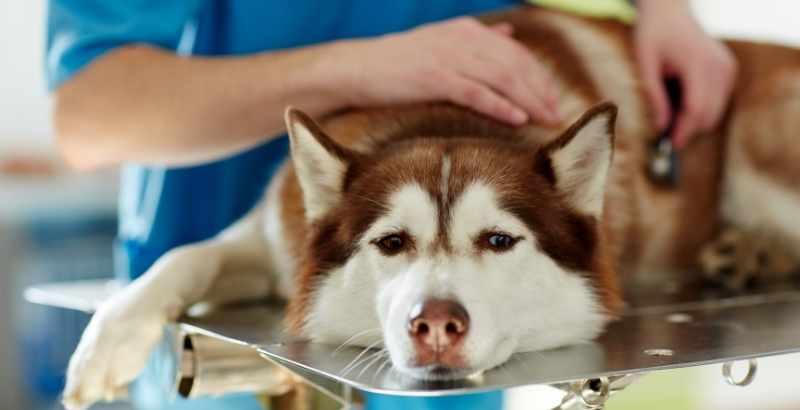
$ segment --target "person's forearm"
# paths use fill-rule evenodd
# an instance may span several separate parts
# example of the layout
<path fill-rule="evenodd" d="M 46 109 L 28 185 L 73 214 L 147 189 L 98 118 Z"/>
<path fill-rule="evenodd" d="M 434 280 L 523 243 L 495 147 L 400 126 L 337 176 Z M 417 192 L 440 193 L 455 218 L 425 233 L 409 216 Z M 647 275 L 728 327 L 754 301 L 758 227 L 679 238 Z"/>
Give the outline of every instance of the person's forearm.
<path fill-rule="evenodd" d="M 59 88 L 55 94 L 54 125 L 59 143 L 68 161 L 75 166 L 84 169 L 129 162 L 175 166 L 195 164 L 221 158 L 259 143 L 283 130 L 283 109 L 290 104 L 300 106 L 311 114 L 320 114 L 346 104 L 345 99 L 325 86 L 340 83 L 325 69 L 330 67 L 329 52 L 337 44 L 258 55 L 224 58 L 180 57 L 170 52 L 146 46 L 127 46 L 108 53 Z"/>

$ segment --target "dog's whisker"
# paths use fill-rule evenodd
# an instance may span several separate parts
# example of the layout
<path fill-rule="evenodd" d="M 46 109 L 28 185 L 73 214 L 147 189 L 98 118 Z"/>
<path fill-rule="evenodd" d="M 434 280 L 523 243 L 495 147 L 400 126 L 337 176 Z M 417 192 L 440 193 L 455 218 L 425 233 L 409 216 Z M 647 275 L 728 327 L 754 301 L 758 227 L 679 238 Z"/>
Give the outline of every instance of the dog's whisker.
<path fill-rule="evenodd" d="M 345 376 L 349 374 L 350 372 L 354 370 L 362 364 L 366 362 L 372 356 L 368 356 L 354 363 L 352 363 L 352 365 L 347 367 L 341 374 L 341 376 Z"/>
<path fill-rule="evenodd" d="M 387 355 L 384 359 L 383 363 L 380 365 L 376 371 L 373 376 L 373 380 L 379 375 L 386 365 L 391 363 L 391 357 Z M 390 366 L 387 370 L 392 368 Z"/>
<path fill-rule="evenodd" d="M 373 329 L 368 329 L 357 333 L 351 336 L 339 345 L 331 354 L 332 358 L 333 357 L 346 347 L 352 346 L 349 342 L 353 341 L 357 338 L 362 336 L 367 335 L 373 332 L 379 332 L 382 330 L 379 328 L 371 328 Z"/>
<path fill-rule="evenodd" d="M 364 354 L 370 350 L 366 348 L 365 348 L 340 371 L 340 375 L 342 376 L 346 376 L 353 368 L 359 364 L 359 361 Z"/>
<path fill-rule="evenodd" d="M 363 349 L 348 365 L 343 368 L 341 372 L 343 372 L 342 376 L 346 375 L 351 369 L 352 366 L 356 365 L 359 359 L 360 359 L 368 352 L 377 345 L 382 342 L 382 340 L 378 340 Z"/>
<path fill-rule="evenodd" d="M 371 356 L 372 360 L 358 373 L 357 377 L 361 377 L 366 371 L 368 369 L 375 364 L 379 362 L 379 360 L 383 358 L 388 354 L 388 350 L 384 349 L 383 349 Z"/>
<path fill-rule="evenodd" d="M 365 364 L 369 363 L 370 361 L 376 357 L 380 357 L 382 352 L 385 349 L 381 349 L 380 351 L 374 352 L 363 358 L 357 363 L 352 366 L 348 371 L 348 373 L 355 370 L 362 365 Z"/>

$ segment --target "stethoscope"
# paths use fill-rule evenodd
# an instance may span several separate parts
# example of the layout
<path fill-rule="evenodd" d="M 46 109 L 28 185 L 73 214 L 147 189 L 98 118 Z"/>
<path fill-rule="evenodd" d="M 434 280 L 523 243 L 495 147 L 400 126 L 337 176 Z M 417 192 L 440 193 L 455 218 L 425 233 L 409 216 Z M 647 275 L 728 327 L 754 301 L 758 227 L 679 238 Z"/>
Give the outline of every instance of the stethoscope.
<path fill-rule="evenodd" d="M 665 86 L 669 97 L 672 113 L 668 125 L 651 144 L 648 152 L 647 173 L 651 181 L 657 185 L 667 188 L 671 188 L 676 187 L 679 181 L 679 153 L 674 147 L 671 138 L 675 123 L 681 108 L 681 100 L 682 94 L 681 85 L 678 79 L 674 78 L 665 79 Z"/>

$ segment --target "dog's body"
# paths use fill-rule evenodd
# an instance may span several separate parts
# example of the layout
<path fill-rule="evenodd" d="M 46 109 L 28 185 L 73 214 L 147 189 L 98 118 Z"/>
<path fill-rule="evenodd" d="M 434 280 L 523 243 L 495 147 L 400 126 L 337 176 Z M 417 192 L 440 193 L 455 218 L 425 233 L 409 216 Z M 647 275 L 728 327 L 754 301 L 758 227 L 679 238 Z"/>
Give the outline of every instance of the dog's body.
<path fill-rule="evenodd" d="M 792 133 L 800 129 L 800 52 L 776 46 L 729 42 L 740 63 L 740 74 L 730 109 L 718 132 L 699 137 L 682 155 L 681 184 L 673 190 L 654 186 L 645 174 L 647 144 L 656 134 L 637 75 L 629 27 L 616 23 L 584 19 L 541 9 L 524 8 L 487 18 L 512 22 L 516 36 L 550 69 L 561 91 L 560 110 L 571 119 L 594 107 L 564 133 L 531 125 L 514 130 L 460 108 L 442 104 L 353 111 L 332 116 L 319 127 L 297 110 L 287 112 L 293 159 L 273 180 L 261 206 L 213 240 L 176 249 L 159 260 L 148 273 L 107 304 L 96 314 L 71 363 L 65 402 L 77 406 L 115 395 L 140 371 L 164 324 L 198 302 L 216 303 L 278 295 L 290 300 L 288 323 L 293 332 L 320 342 L 366 346 L 383 341 L 397 369 L 417 377 L 457 377 L 499 365 L 515 351 L 544 349 L 593 339 L 621 307 L 620 283 L 655 281 L 655 273 L 679 275 L 696 268 L 700 256 L 707 271 L 731 287 L 739 287 L 756 272 L 794 268 L 799 256 L 787 251 L 777 263 L 765 259 L 758 246 L 732 253 L 713 244 L 722 222 L 739 229 L 739 238 L 757 230 L 766 243 L 800 244 L 800 224 L 793 215 L 800 210 L 800 190 L 792 179 L 800 173 L 800 148 Z M 619 108 L 614 139 L 615 109 L 601 101 L 613 101 Z"/>

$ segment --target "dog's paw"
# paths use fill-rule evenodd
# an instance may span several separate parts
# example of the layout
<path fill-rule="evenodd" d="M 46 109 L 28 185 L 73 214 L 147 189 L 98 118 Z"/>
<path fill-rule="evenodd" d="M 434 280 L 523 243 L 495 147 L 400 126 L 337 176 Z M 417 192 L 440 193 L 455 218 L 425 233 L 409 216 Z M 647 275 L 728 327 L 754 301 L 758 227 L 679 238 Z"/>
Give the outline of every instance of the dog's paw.
<path fill-rule="evenodd" d="M 742 255 L 751 252 L 746 252 L 745 233 L 732 228 L 726 228 L 711 242 L 705 245 L 699 256 L 700 265 L 705 276 L 710 282 L 720 285 L 730 290 L 743 290 L 749 282 L 752 283 L 757 276 L 759 270 L 742 263 Z"/>
<path fill-rule="evenodd" d="M 127 386 L 143 369 L 150 353 L 161 338 L 167 320 L 157 315 L 114 309 L 118 306 L 108 306 L 101 309 L 94 315 L 70 361 L 67 373 L 67 381 L 63 397 L 63 404 L 69 410 L 85 409 L 100 401 L 112 401 L 124 398 L 127 394 Z"/>
<path fill-rule="evenodd" d="M 797 265 L 791 253 L 786 247 L 786 243 L 776 236 L 764 232 L 750 231 L 745 231 L 730 227 L 724 229 L 714 240 L 706 245 L 700 252 L 699 259 L 700 266 L 708 280 L 729 290 L 736 291 L 741 291 L 754 285 L 768 276 L 784 276 L 794 270 Z"/>

